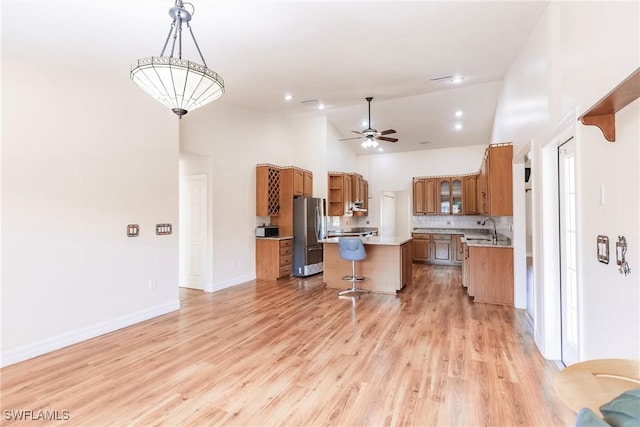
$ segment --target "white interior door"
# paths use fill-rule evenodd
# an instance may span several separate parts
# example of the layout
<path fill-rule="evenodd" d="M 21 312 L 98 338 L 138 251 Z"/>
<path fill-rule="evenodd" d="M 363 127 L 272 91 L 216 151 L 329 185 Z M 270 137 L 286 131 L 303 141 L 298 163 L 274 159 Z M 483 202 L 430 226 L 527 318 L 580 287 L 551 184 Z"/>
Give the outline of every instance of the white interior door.
<path fill-rule="evenodd" d="M 560 239 L 561 313 L 562 361 L 567 366 L 579 361 L 578 351 L 579 345 L 578 316 L 579 316 L 578 305 L 577 246 L 576 197 L 576 175 L 575 142 L 572 137 L 558 148 L 559 195 Z"/>
<path fill-rule="evenodd" d="M 204 286 L 206 261 L 207 211 L 207 175 L 202 175 L 181 176 L 179 192 L 180 196 L 179 211 L 180 226 L 179 231 L 179 286 L 203 290 Z"/>
<path fill-rule="evenodd" d="M 396 236 L 396 200 L 394 192 L 383 192 L 381 199 L 380 236 Z"/>

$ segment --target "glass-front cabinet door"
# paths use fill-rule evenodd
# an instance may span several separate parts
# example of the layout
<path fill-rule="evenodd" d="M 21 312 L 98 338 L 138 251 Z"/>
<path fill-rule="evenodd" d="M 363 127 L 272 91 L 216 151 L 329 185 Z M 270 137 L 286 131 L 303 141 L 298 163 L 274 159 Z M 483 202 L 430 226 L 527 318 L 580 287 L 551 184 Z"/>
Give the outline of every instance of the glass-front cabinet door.
<path fill-rule="evenodd" d="M 440 178 L 439 181 L 439 204 L 438 206 L 440 214 L 449 214 L 451 211 L 451 181 L 447 178 Z"/>
<path fill-rule="evenodd" d="M 462 178 L 451 178 L 451 214 L 463 214 L 463 183 Z"/>

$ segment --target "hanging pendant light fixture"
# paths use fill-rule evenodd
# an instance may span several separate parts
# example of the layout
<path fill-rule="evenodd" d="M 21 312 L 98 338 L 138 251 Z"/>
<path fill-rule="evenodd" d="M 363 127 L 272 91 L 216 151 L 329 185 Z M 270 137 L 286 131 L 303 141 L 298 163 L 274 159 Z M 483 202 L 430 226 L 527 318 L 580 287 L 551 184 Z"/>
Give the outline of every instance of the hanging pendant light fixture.
<path fill-rule="evenodd" d="M 224 93 L 224 81 L 219 75 L 208 68 L 201 52 L 189 23 L 194 12 L 193 5 L 179 0 L 175 0 L 175 6 L 169 10 L 169 14 L 173 19 L 170 29 L 160 55 L 139 59 L 130 66 L 130 76 L 133 81 L 150 95 L 171 109 L 179 118 L 191 111 L 217 99 Z M 183 23 L 187 27 L 202 61 L 202 65 L 182 58 L 182 33 Z M 173 38 L 170 55 L 164 56 L 170 38 Z M 191 13 L 185 9 L 184 3 L 192 6 Z M 177 57 L 174 56 L 177 43 Z"/>

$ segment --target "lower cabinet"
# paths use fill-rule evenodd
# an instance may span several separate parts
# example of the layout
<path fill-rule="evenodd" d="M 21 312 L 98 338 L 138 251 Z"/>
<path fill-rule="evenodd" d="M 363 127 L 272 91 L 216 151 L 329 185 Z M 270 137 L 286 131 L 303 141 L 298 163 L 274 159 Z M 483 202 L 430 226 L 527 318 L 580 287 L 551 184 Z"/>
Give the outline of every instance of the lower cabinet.
<path fill-rule="evenodd" d="M 401 284 L 403 288 L 412 284 L 412 279 L 413 269 L 412 265 L 413 255 L 413 245 L 414 239 L 401 246 L 401 261 Z"/>
<path fill-rule="evenodd" d="M 457 235 L 433 233 L 434 234 L 416 233 L 412 233 L 413 241 L 413 261 L 441 265 L 462 265 L 462 251 L 460 238 L 464 235 Z"/>
<path fill-rule="evenodd" d="M 291 275 L 293 270 L 293 238 L 285 238 L 281 239 L 256 239 L 256 279 L 275 280 L 283 277 L 287 277 Z"/>
<path fill-rule="evenodd" d="M 480 246 L 468 246 L 468 294 L 474 298 L 474 302 L 492 303 L 506 305 L 514 305 L 513 258 L 513 248 L 507 248 Z M 463 270 L 463 285 L 465 275 Z"/>

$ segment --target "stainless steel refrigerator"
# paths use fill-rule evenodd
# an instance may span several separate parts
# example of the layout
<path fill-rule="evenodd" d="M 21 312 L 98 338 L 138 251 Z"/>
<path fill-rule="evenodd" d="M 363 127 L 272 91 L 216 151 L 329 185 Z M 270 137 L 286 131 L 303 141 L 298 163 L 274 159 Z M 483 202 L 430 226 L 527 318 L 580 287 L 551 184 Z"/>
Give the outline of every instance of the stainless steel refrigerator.
<path fill-rule="evenodd" d="M 294 199 L 293 222 L 294 245 L 293 262 L 293 275 L 303 277 L 319 273 L 323 271 L 323 244 L 318 241 L 326 237 L 326 212 L 324 199 L 308 197 L 299 197 Z"/>

